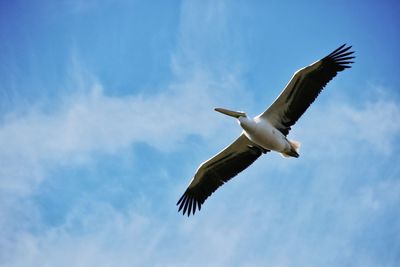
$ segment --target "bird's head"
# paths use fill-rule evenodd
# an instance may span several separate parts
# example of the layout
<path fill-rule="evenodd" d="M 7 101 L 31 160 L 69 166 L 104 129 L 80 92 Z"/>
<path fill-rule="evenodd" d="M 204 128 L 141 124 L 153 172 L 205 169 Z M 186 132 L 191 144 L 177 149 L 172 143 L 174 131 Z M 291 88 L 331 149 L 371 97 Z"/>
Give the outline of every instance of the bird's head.
<path fill-rule="evenodd" d="M 239 119 L 241 117 L 247 117 L 246 113 L 241 111 L 232 111 L 227 109 L 221 108 L 215 108 L 214 110 L 223 114 Z"/>

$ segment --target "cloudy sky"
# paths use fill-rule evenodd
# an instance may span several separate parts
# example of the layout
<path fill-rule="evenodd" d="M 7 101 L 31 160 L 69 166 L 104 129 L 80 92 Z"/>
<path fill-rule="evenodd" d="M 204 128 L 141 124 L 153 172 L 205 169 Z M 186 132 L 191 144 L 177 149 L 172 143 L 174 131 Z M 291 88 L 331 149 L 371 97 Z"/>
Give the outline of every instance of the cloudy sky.
<path fill-rule="evenodd" d="M 52 1 L 15 1 L 0 1 L 0 266 L 30 267 L 53 266 L 249 266 L 287 267 L 330 266 L 400 266 L 400 123 L 400 35 L 400 5 L 395 1 L 295 1 L 197 1 L 96 1 L 86 0 Z M 353 44 L 357 58 L 353 68 L 338 75 L 296 125 L 288 137 L 303 142 L 299 159 L 284 159 L 277 154 L 269 153 L 214 194 L 194 217 L 185 217 L 178 213 L 175 205 L 199 164 L 230 143 L 241 131 L 235 121 L 212 110 L 216 106 L 246 111 L 252 117 L 261 112 L 274 100 L 296 70 L 321 58 L 343 43 Z"/>

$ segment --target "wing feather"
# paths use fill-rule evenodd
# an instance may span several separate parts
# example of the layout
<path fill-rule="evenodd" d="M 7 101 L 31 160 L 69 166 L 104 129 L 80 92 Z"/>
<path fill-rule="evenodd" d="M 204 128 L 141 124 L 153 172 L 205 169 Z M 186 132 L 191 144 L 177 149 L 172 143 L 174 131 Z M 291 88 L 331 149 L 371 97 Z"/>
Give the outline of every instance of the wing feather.
<path fill-rule="evenodd" d="M 195 214 L 196 208 L 200 210 L 202 205 L 209 196 L 219 188 L 219 187 L 245 169 L 264 153 L 268 151 L 252 143 L 243 133 L 239 138 L 237 138 L 234 142 L 212 158 L 200 165 L 193 179 L 184 193 L 177 203 L 179 207 L 178 212 L 183 208 L 183 216 L 187 211 L 187 215 Z"/>
<path fill-rule="evenodd" d="M 278 129 L 285 135 L 287 135 L 291 128 L 307 109 L 314 101 L 329 81 L 333 79 L 337 74 L 339 72 L 351 67 L 350 64 L 355 63 L 349 60 L 356 58 L 352 55 L 355 51 L 349 51 L 352 47 L 344 44 L 322 59 L 296 72 L 283 91 L 270 107 L 263 113 L 258 116 L 266 118 Z"/>

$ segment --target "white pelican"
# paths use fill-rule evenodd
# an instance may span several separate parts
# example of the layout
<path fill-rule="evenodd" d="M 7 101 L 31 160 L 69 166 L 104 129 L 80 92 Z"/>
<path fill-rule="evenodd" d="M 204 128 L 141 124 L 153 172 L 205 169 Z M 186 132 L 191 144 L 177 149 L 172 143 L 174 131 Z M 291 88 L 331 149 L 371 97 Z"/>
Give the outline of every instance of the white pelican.
<path fill-rule="evenodd" d="M 322 59 L 308 66 L 297 71 L 279 96 L 266 111 L 252 119 L 247 117 L 246 113 L 219 108 L 214 110 L 235 118 L 243 129 L 242 133 L 234 142 L 210 159 L 201 164 L 186 190 L 177 203 L 180 212 L 183 207 L 183 215 L 187 212 L 188 217 L 192 212 L 194 216 L 197 207 L 200 210 L 203 203 L 216 189 L 245 169 L 263 154 L 273 150 L 287 157 L 298 157 L 300 143 L 286 138 L 291 128 L 316 98 L 328 82 L 339 72 L 351 67 L 354 51 L 349 51 L 351 47 L 344 44 Z"/>

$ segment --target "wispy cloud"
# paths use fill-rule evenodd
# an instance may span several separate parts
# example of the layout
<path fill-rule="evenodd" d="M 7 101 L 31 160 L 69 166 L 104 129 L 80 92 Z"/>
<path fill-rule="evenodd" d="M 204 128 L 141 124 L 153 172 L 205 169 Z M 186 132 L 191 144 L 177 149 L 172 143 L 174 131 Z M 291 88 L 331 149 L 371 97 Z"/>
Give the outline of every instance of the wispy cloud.
<path fill-rule="evenodd" d="M 258 266 L 268 262 L 267 266 L 307 266 L 310 262 L 331 266 L 343 263 L 359 255 L 354 241 L 370 223 L 362 221 L 382 213 L 400 201 L 398 170 L 381 181 L 376 180 L 374 173 L 365 175 L 371 185 L 353 181 L 359 188 L 352 193 L 342 187 L 352 173 L 360 174 L 355 170 L 349 171 L 351 157 L 358 156 L 357 165 L 374 149 L 384 158 L 392 157 L 399 130 L 388 125 L 399 113 L 398 106 L 389 100 L 377 99 L 358 108 L 348 103 L 342 103 L 339 109 L 332 106 L 320 107 L 310 113 L 310 122 L 304 122 L 296 133 L 306 146 L 301 164 L 305 167 L 322 161 L 308 154 L 322 155 L 322 149 L 325 159 L 322 164 L 311 170 L 309 175 L 297 181 L 295 175 L 299 163 L 268 155 L 247 172 L 251 180 L 240 177 L 228 184 L 229 191 L 220 190 L 207 205 L 210 210 L 205 212 L 215 220 L 207 220 L 203 217 L 194 218 L 190 221 L 180 220 L 175 217 L 161 219 L 156 216 L 134 210 L 121 213 L 105 203 L 90 200 L 87 207 L 79 205 L 73 209 L 62 224 L 56 227 L 44 228 L 38 235 L 27 231 L 19 232 L 11 247 L 2 245 L 17 254 L 24 253 L 24 257 L 8 259 L 9 266 L 44 266 L 48 265 L 107 266 L 112 263 L 118 266 L 142 265 L 167 266 L 207 265 L 212 266 Z M 106 97 L 97 84 L 88 96 L 82 96 L 71 104 L 63 105 L 58 113 L 51 115 L 36 112 L 23 117 L 8 119 L 1 132 L 10 136 L 26 123 L 31 124 L 29 138 L 34 138 L 35 133 L 40 133 L 32 143 L 37 148 L 24 150 L 15 143 L 3 144 L 20 148 L 18 156 L 35 162 L 45 178 L 46 164 L 62 161 L 66 164 L 74 164 L 74 158 L 85 157 L 98 150 L 113 153 L 133 142 L 146 142 L 163 150 L 178 149 L 174 147 L 190 133 L 212 139 L 220 124 L 210 117 L 203 117 L 218 98 L 209 98 L 200 106 L 186 105 L 195 102 L 192 97 L 198 97 L 196 88 L 188 95 L 176 88 L 169 89 L 175 94 L 174 103 L 171 108 L 159 107 L 170 99 L 164 92 L 153 99 L 134 96 L 122 99 Z M 241 251 L 247 251 L 252 246 L 268 246 L 269 252 L 257 253 L 254 259 L 247 258 Z M 284 190 L 286 194 L 296 188 L 292 195 L 282 196 L 278 190 L 290 180 L 296 185 L 303 181 L 307 184 Z M 39 222 L 29 202 L 18 201 L 10 204 L 30 210 L 30 220 Z M 366 138 L 363 134 L 365 130 L 379 123 L 385 126 L 372 137 Z M 193 116 L 201 120 L 210 120 L 209 128 L 205 130 L 191 120 Z M 324 135 L 317 136 L 308 123 L 324 125 Z M 165 132 L 174 132 L 178 137 L 163 145 Z M 60 146 L 51 145 L 54 141 L 39 137 L 45 133 L 50 133 Z M 357 261 L 370 266 L 376 266 L 370 257 Z M 232 207 L 242 206 L 235 214 L 224 205 L 229 202 Z M 140 124 L 146 119 L 157 123 L 158 127 Z M 1 209 L 11 219 L 17 219 L 11 213 L 11 208 Z M 332 147 L 330 138 L 334 138 L 343 148 Z M 366 142 L 371 148 L 357 150 L 360 143 Z M 261 223 L 256 232 L 247 230 L 257 222 Z M 144 115 L 142 110 L 150 105 L 157 107 Z M 327 234 L 321 246 L 316 246 L 325 230 Z M 249 198 L 242 188 L 253 192 L 253 196 Z M 169 116 L 175 117 L 175 122 L 164 122 Z M 318 251 L 317 255 L 310 261 L 311 251 Z M 346 129 L 352 128 L 356 134 L 349 135 Z M 373 138 L 385 139 L 384 146 Z M 342 258 L 342 251 L 350 251 L 346 258 Z M 174 249 L 166 245 L 174 239 Z M 322 121 L 322 117 L 329 118 L 329 124 Z M 130 115 L 136 113 L 141 115 L 136 119 Z M 140 133 L 147 131 L 146 140 Z M 11 192 L 7 187 L 3 187 L 3 192 Z M 191 249 L 201 244 L 197 252 Z M 387 257 L 393 258 L 393 250 Z M 3 152 L 2 157 L 11 157 Z M 265 180 L 266 173 L 272 176 Z M 312 225 L 320 228 L 308 229 Z M 109 129 L 103 125 L 113 125 Z"/>
<path fill-rule="evenodd" d="M 153 95 L 134 95 L 122 97 L 106 96 L 100 83 L 91 84 L 91 89 L 79 94 L 66 96 L 56 109 L 50 113 L 35 107 L 24 114 L 6 114 L 0 129 L 0 160 L 4 164 L 0 171 L 1 182 L 0 188 L 3 201 L 1 207 L 3 218 L 0 222 L 2 226 L 3 246 L 10 241 L 6 238 L 19 228 L 24 228 L 25 223 L 19 220 L 29 218 L 32 228 L 37 217 L 35 209 L 30 203 L 29 197 L 45 179 L 51 179 L 47 172 L 55 168 L 65 166 L 84 166 L 99 154 L 112 154 L 128 148 L 137 143 L 144 143 L 161 151 L 176 151 L 184 144 L 187 137 L 191 135 L 209 138 L 228 125 L 219 116 L 215 115 L 211 108 L 222 102 L 227 103 L 232 102 L 235 97 L 227 98 L 223 95 L 242 91 L 241 85 L 231 76 L 218 81 L 213 80 L 205 73 L 195 72 L 187 79 L 169 85 L 160 93 Z M 208 127 L 203 127 L 205 121 Z"/>
<path fill-rule="evenodd" d="M 215 106 L 242 108 L 251 106 L 253 94 L 245 90 L 232 59 L 218 53 L 231 35 L 228 29 L 229 7 L 222 1 L 205 5 L 190 1 L 184 3 L 181 12 L 181 26 L 177 48 L 172 55 L 171 66 L 176 76 L 153 94 L 132 94 L 119 97 L 108 95 L 100 80 L 82 66 L 77 57 L 72 57 L 69 81 L 64 86 L 76 86 L 74 93 L 63 95 L 51 111 L 40 104 L 24 112 L 11 111 L 3 115 L 0 126 L 0 160 L 3 164 L 0 173 L 0 260 L 4 266 L 253 266 L 339 266 L 355 264 L 364 266 L 395 266 L 399 253 L 397 235 L 400 225 L 395 210 L 400 201 L 399 167 L 393 165 L 398 159 L 400 127 L 395 123 L 400 116 L 399 104 L 389 95 L 380 95 L 356 106 L 351 99 L 323 106 L 316 103 L 294 128 L 289 137 L 303 142 L 301 158 L 295 160 L 285 160 L 271 152 L 215 193 L 200 213 L 188 220 L 177 215 L 174 206 L 179 188 L 166 192 L 161 199 L 154 197 L 155 188 L 141 193 L 141 208 L 129 202 L 122 211 L 103 199 L 82 197 L 67 211 L 61 221 L 55 225 L 46 223 L 33 196 L 45 182 L 54 179 L 50 171 L 64 166 L 84 168 L 101 154 L 116 155 L 135 144 L 143 143 L 154 148 L 161 154 L 184 150 L 188 138 L 193 135 L 221 147 L 226 144 L 226 136 L 239 129 L 232 121 L 214 114 L 211 108 Z M 171 182 L 181 184 L 167 172 L 167 179 L 159 181 L 158 188 L 169 188 Z M 152 209 L 155 205 L 163 210 L 162 216 Z M 394 235 L 389 236 L 381 229 L 382 225 Z M 205 36 L 212 40 L 204 45 Z M 145 190 L 138 185 L 133 190 Z"/>
<path fill-rule="evenodd" d="M 394 148 L 391 146 L 400 133 L 400 126 L 394 122 L 400 114 L 400 109 L 396 101 L 387 96 L 381 95 L 374 99 L 370 99 L 360 106 L 354 107 L 352 103 L 330 103 L 327 107 L 323 107 L 317 112 L 313 112 L 304 123 L 302 132 L 306 131 L 306 137 L 312 139 L 328 136 L 327 141 L 333 141 L 325 144 L 330 147 L 324 147 L 324 149 L 341 149 L 346 146 L 341 142 L 357 142 L 359 149 L 367 149 L 381 153 L 392 153 Z M 343 139 L 339 139 L 338 135 L 342 136 L 347 134 L 348 138 Z M 328 123 L 330 127 L 320 127 Z M 317 128 L 320 131 L 312 131 Z"/>
<path fill-rule="evenodd" d="M 107 95 L 100 81 L 81 65 L 75 53 L 71 59 L 71 66 L 65 86 L 75 87 L 70 94 L 57 99 L 57 104 L 51 103 L 38 104 L 22 112 L 17 108 L 2 115 L 0 130 L 0 162 L 4 163 L 0 171 L 1 221 L 0 260 L 10 265 L 29 266 L 59 265 L 75 257 L 77 267 L 90 265 L 107 266 L 121 256 L 118 251 L 102 243 L 112 236 L 120 238 L 132 230 L 132 235 L 128 234 L 132 241 L 124 249 L 128 256 L 135 245 L 140 253 L 129 257 L 129 261 L 119 263 L 125 265 L 149 262 L 154 251 L 150 249 L 147 239 L 154 243 L 156 233 L 151 226 L 140 226 L 137 213 L 126 218 L 111 208 L 104 207 L 95 200 L 90 204 L 96 212 L 88 217 L 78 209 L 82 206 L 74 207 L 64 223 L 58 228 L 52 228 L 43 223 L 40 212 L 32 197 L 46 180 L 51 179 L 50 171 L 62 166 L 85 166 L 99 154 L 113 154 L 139 143 L 145 143 L 162 152 L 178 150 L 184 145 L 186 137 L 193 135 L 212 140 L 212 136 L 233 124 L 214 114 L 211 107 L 249 102 L 251 97 L 238 97 L 245 91 L 236 76 L 226 71 L 216 74 L 199 67 L 190 68 L 183 60 L 182 53 L 174 53 L 174 66 L 180 65 L 186 71 L 177 73 L 175 78 L 154 94 L 134 94 L 121 97 L 116 97 Z M 75 229 L 90 229 L 100 230 L 106 235 L 102 236 L 96 231 L 81 235 L 74 235 Z M 96 226 L 87 224 L 100 220 L 104 222 Z M 116 227 L 121 227 L 121 232 L 115 236 Z M 51 255 L 44 261 L 43 252 Z M 77 242 L 82 244 L 79 250 L 75 250 Z M 148 257 L 144 256 L 143 249 L 148 250 Z M 18 257 L 24 250 L 26 257 Z M 100 218 L 105 214 L 100 210 L 107 211 L 107 216 Z M 192 60 L 202 55 L 193 55 Z M 153 225 L 154 229 L 161 227 Z M 149 218 L 142 218 L 147 222 Z"/>
<path fill-rule="evenodd" d="M 237 82 L 233 80 L 219 82 L 213 81 L 204 75 L 199 75 L 181 83 L 170 85 L 163 92 L 156 95 L 146 96 L 134 95 L 121 98 L 104 95 L 101 84 L 93 84 L 88 94 L 68 96 L 58 108 L 50 113 L 34 109 L 23 115 L 8 114 L 0 128 L 1 145 L 4 149 L 0 153 L 3 162 L 8 162 L 7 167 L 2 169 L 2 176 L 11 178 L 2 181 L 4 187 L 18 187 L 11 184 L 20 180 L 13 177 L 27 166 L 30 174 L 34 165 L 45 163 L 61 164 L 86 158 L 93 152 L 99 152 L 112 153 L 135 143 L 142 142 L 161 150 L 173 149 L 177 145 L 188 135 L 193 134 L 205 137 L 212 135 L 219 127 L 217 121 L 219 117 L 214 115 L 211 108 L 219 102 L 230 102 L 226 98 L 222 101 L 224 92 L 229 96 L 232 91 L 242 90 Z M 207 128 L 200 122 L 207 121 Z M 18 162 L 19 167 L 11 163 Z M 21 176 L 30 176 L 22 172 Z M 23 166 L 19 165 L 22 160 Z"/>

